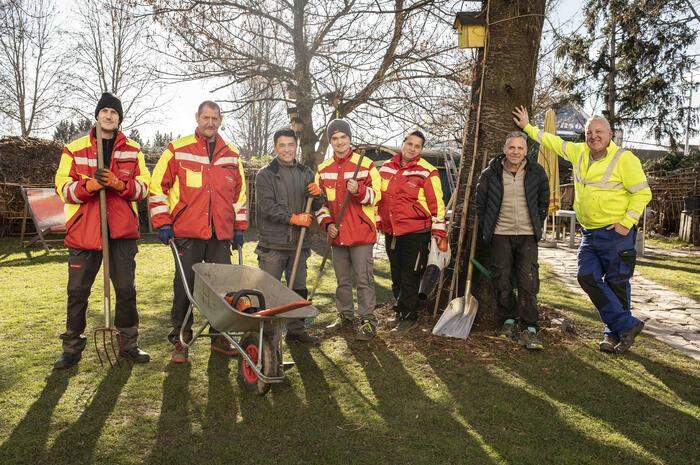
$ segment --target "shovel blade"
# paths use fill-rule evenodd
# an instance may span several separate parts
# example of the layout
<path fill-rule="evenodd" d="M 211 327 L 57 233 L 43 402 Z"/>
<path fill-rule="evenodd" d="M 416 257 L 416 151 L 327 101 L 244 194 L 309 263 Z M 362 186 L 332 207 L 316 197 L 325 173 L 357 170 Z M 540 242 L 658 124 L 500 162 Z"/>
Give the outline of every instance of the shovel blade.
<path fill-rule="evenodd" d="M 460 297 L 452 300 L 448 305 L 443 314 L 438 321 L 432 331 L 433 335 L 465 339 L 468 337 L 476 316 L 478 309 L 478 302 L 474 296 L 469 296 L 468 303 L 466 297 Z"/>

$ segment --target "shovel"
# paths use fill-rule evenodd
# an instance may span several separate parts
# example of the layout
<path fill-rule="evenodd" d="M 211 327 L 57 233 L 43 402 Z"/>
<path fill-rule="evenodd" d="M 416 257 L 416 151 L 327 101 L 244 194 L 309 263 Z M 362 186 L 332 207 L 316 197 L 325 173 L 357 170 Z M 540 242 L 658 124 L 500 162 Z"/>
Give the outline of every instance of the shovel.
<path fill-rule="evenodd" d="M 434 335 L 466 339 L 469 334 L 478 310 L 478 302 L 475 297 L 471 294 L 473 266 L 473 262 L 478 226 L 478 219 L 474 221 L 471 240 L 470 257 L 465 288 L 465 295 L 451 300 L 432 331 Z"/>

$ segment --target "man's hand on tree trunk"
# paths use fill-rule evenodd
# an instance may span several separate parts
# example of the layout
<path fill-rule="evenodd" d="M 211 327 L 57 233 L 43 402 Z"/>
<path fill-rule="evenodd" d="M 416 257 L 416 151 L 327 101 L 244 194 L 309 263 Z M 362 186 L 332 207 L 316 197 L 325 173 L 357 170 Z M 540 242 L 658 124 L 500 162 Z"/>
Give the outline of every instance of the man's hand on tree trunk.
<path fill-rule="evenodd" d="M 529 117 L 528 112 L 526 108 L 522 106 L 516 107 L 512 113 L 514 116 L 513 120 L 519 128 L 524 129 L 529 123 Z"/>

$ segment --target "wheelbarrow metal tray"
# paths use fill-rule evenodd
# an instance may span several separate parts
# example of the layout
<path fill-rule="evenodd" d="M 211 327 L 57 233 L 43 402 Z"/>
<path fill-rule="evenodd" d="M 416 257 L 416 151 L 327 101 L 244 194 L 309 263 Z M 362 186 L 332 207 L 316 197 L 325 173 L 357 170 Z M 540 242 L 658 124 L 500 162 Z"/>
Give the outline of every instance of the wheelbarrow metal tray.
<path fill-rule="evenodd" d="M 222 332 L 242 332 L 258 330 L 261 319 L 273 322 L 281 320 L 308 318 L 317 316 L 319 312 L 317 308 L 309 305 L 285 313 L 267 317 L 258 317 L 232 309 L 224 299 L 225 294 L 230 291 L 237 291 L 243 289 L 256 289 L 261 291 L 264 295 L 267 308 L 274 307 L 302 300 L 299 295 L 269 274 L 261 269 L 244 265 L 234 265 L 203 263 L 196 263 L 192 268 L 195 274 L 194 295 L 200 311 L 215 330 Z"/>

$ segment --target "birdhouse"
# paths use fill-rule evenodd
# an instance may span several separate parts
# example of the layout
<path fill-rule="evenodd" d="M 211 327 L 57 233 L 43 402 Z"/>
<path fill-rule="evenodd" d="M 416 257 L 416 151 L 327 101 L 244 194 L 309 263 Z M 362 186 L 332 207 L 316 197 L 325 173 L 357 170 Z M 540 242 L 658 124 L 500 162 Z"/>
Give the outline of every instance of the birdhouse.
<path fill-rule="evenodd" d="M 486 27 L 485 22 L 480 11 L 475 11 L 471 12 L 461 12 L 457 13 L 453 26 L 456 30 L 458 35 L 458 48 L 482 48 L 485 46 L 486 32 Z"/>

